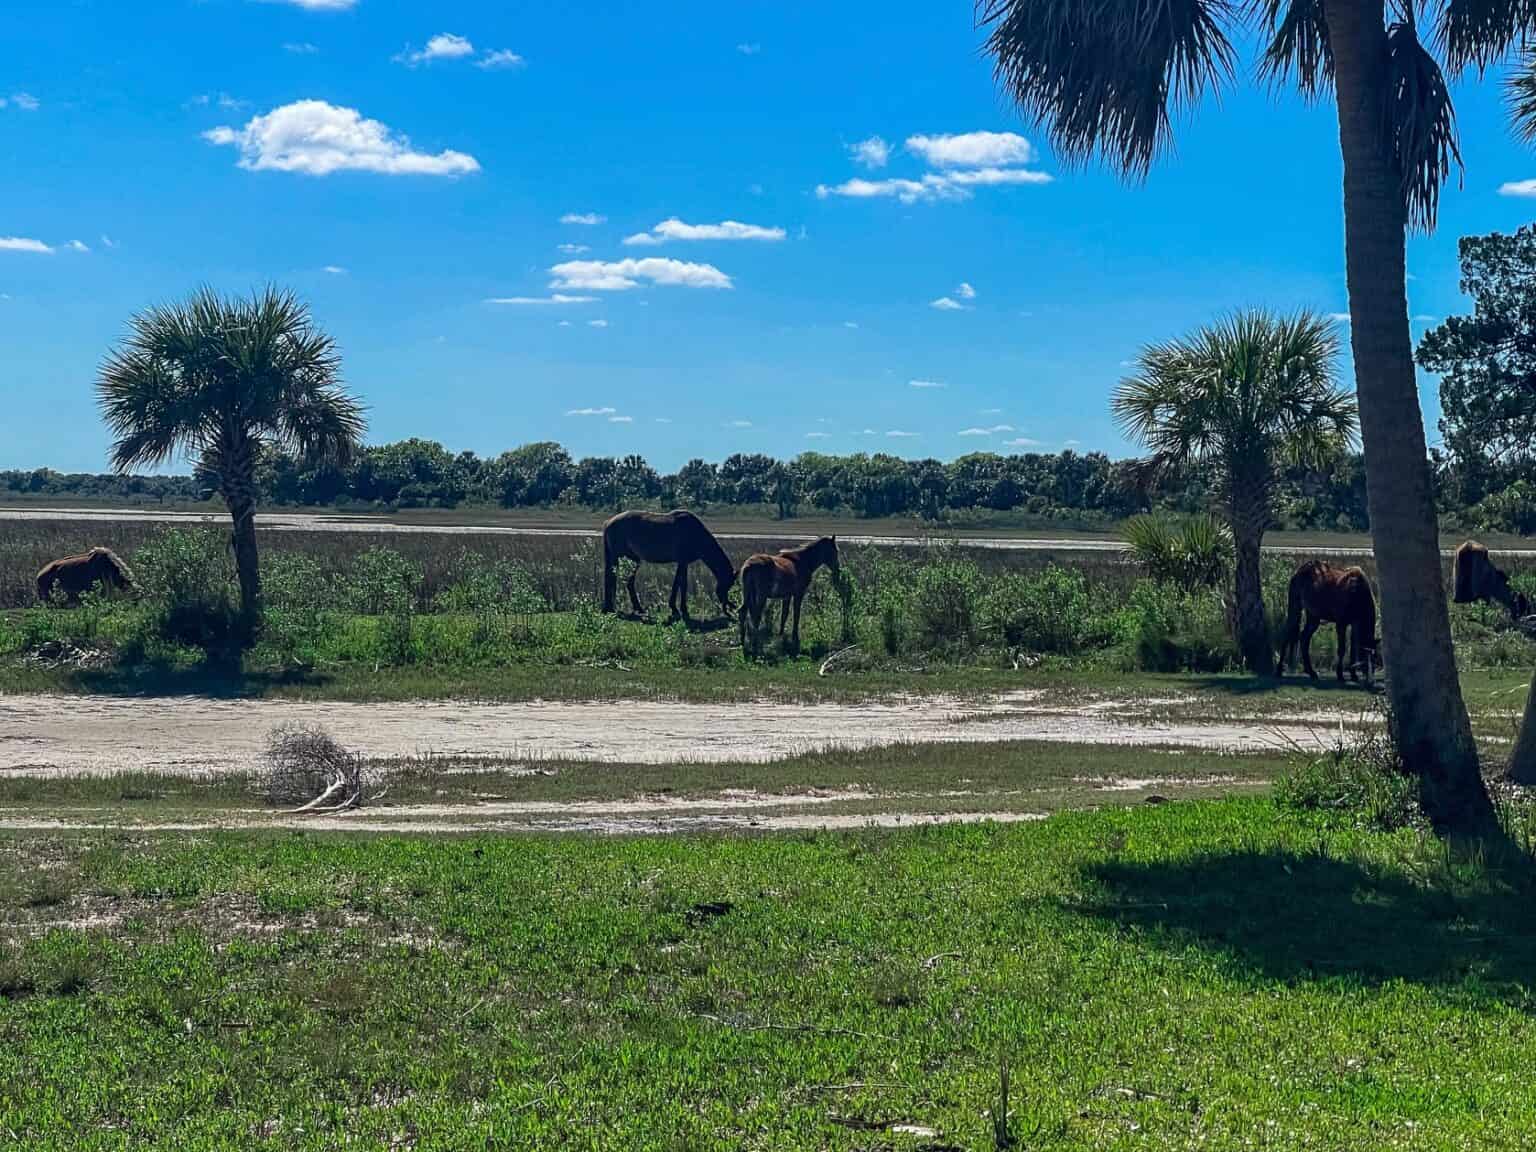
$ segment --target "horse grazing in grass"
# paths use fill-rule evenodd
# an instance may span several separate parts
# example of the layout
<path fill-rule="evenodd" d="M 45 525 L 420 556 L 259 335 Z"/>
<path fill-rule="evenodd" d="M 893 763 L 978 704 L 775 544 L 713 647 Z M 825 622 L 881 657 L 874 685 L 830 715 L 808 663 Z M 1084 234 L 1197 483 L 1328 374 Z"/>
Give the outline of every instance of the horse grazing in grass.
<path fill-rule="evenodd" d="M 1532 614 L 1532 606 L 1526 595 L 1513 589 L 1507 573 L 1493 564 L 1488 549 L 1480 543 L 1468 540 L 1459 546 L 1454 555 L 1453 567 L 1454 585 L 1453 600 L 1457 603 L 1468 603 L 1480 601 L 1501 603 L 1508 610 L 1512 618 L 1518 621 Z"/>
<path fill-rule="evenodd" d="M 638 565 L 645 562 L 677 565 L 668 604 L 673 617 L 688 621 L 688 567 L 695 561 L 702 561 L 716 577 L 716 592 L 723 614 L 730 616 L 729 592 L 737 577 L 733 564 L 715 537 L 697 516 L 683 509 L 665 513 L 629 511 L 615 515 L 602 528 L 603 587 L 602 611 L 614 612 L 618 561 L 626 557 Z M 635 615 L 643 615 L 635 584 L 636 572 L 631 571 L 626 584 Z"/>
<path fill-rule="evenodd" d="M 109 549 L 102 547 L 95 547 L 84 553 L 69 556 L 53 561 L 40 570 L 36 577 L 36 591 L 39 601 L 46 604 L 52 601 L 55 590 L 60 591 L 68 604 L 77 604 L 81 595 L 95 585 L 117 590 L 128 590 L 134 586 L 133 574 L 125 562 Z"/>
<path fill-rule="evenodd" d="M 841 579 L 836 536 L 826 536 L 800 547 L 782 550 L 775 555 L 754 554 L 743 564 L 740 576 L 744 601 L 739 616 L 739 628 L 743 652 L 747 647 L 749 620 L 752 636 L 756 636 L 768 600 L 783 601 L 779 632 L 783 636 L 792 605 L 794 619 L 792 642 L 794 649 L 799 648 L 801 605 L 815 573 L 823 565 L 829 569 L 835 581 Z"/>
<path fill-rule="evenodd" d="M 1346 632 L 1349 636 L 1349 671 L 1352 680 L 1358 680 L 1358 671 L 1363 662 L 1367 685 L 1373 682 L 1374 666 L 1379 662 L 1375 602 L 1368 578 L 1360 567 L 1336 568 L 1319 560 L 1308 560 L 1300 566 L 1289 582 L 1287 619 L 1280 658 L 1281 673 L 1294 665 L 1298 637 L 1305 670 L 1310 679 L 1318 679 L 1310 658 L 1310 641 L 1322 622 L 1333 622 L 1336 626 L 1338 652 L 1336 674 L 1340 682 L 1344 681 Z M 1304 628 L 1301 619 L 1304 611 L 1306 616 Z"/>

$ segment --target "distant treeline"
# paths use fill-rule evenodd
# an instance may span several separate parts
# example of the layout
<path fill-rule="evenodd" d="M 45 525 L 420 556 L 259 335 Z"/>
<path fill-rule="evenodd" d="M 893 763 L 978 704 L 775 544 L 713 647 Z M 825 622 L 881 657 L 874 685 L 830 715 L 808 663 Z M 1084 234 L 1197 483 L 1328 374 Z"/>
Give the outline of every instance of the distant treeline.
<path fill-rule="evenodd" d="M 491 505 L 512 508 L 573 506 L 598 510 L 640 505 L 738 507 L 788 518 L 808 514 L 953 520 L 990 514 L 1012 514 L 1015 518 L 1083 525 L 1112 522 L 1147 510 L 1195 511 L 1209 508 L 1216 497 L 1199 471 L 1149 480 L 1134 460 L 1113 460 L 1101 453 L 970 454 L 948 462 L 931 459 L 907 460 L 884 454 L 830 455 L 811 451 L 785 461 L 761 454 L 733 454 L 717 464 L 696 458 L 672 474 L 660 473 L 639 456 L 574 458 L 556 442 L 531 443 L 489 459 L 468 451 L 454 454 L 435 442 L 414 439 L 366 448 L 347 469 L 307 468 L 288 456 L 270 454 L 258 476 L 263 505 L 351 508 L 419 508 Z M 0 499 L 114 501 L 175 504 L 210 499 L 216 486 L 206 477 L 69 474 L 42 469 L 0 472 Z M 1297 470 L 1285 476 L 1276 505 L 1281 527 L 1357 531 L 1368 527 L 1363 467 L 1357 456 L 1325 474 Z"/>

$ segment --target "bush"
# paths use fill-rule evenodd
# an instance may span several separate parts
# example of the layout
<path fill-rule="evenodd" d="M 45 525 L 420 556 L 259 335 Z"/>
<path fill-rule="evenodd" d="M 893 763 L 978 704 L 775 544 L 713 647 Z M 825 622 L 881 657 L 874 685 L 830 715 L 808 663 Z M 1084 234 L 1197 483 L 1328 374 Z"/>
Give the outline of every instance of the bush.
<path fill-rule="evenodd" d="M 1132 588 L 1128 603 L 1119 616 L 1120 641 L 1129 651 L 1129 662 L 1138 669 L 1157 672 L 1195 671 L 1208 672 L 1224 671 L 1236 661 L 1236 653 L 1227 630 L 1225 606 L 1220 596 L 1212 591 L 1184 592 L 1172 585 L 1143 580 Z"/>
<path fill-rule="evenodd" d="M 155 634 L 165 642 L 202 649 L 208 659 L 221 662 L 235 660 L 246 637 L 241 615 L 233 564 L 224 534 L 213 530 L 168 529 L 140 549 L 134 558 L 143 593 L 150 606 L 150 624 Z"/>
<path fill-rule="evenodd" d="M 1092 610 L 1085 576 L 1081 572 L 1052 565 L 1038 575 L 1009 574 L 996 581 L 986 599 L 985 612 L 988 635 L 1007 647 L 1020 647 L 1035 652 L 1066 654 L 1076 652 L 1083 646 L 1091 624 Z"/>
<path fill-rule="evenodd" d="M 317 560 L 299 553 L 275 552 L 263 559 L 263 643 L 272 648 L 284 662 L 308 666 L 313 664 L 318 650 L 324 642 L 326 627 L 325 614 L 332 601 L 331 586 Z"/>
<path fill-rule="evenodd" d="M 982 598 L 980 573 L 974 563 L 946 559 L 917 569 L 910 599 L 910 611 L 916 638 L 924 648 L 932 649 L 949 647 L 974 648 L 976 644 Z"/>
<path fill-rule="evenodd" d="M 1404 770 L 1384 729 L 1368 731 L 1322 754 L 1308 758 L 1277 779 L 1274 793 L 1281 806 L 1342 816 L 1363 827 L 1388 831 L 1423 824 L 1416 779 Z"/>

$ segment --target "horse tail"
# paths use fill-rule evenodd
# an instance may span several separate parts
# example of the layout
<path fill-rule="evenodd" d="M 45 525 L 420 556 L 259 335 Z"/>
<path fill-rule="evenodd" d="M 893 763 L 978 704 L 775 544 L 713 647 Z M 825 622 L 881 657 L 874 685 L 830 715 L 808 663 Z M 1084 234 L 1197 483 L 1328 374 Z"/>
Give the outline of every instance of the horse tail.
<path fill-rule="evenodd" d="M 1364 639 L 1363 646 L 1375 651 L 1378 646 L 1376 629 L 1377 613 L 1374 595 L 1369 579 L 1362 572 L 1359 577 L 1360 592 L 1357 625 Z"/>
<path fill-rule="evenodd" d="M 601 534 L 600 553 L 602 568 L 602 595 L 601 608 L 605 613 L 614 611 L 615 603 L 617 575 L 617 561 L 610 538 L 609 526 L 606 524 Z"/>
<path fill-rule="evenodd" d="M 51 562 L 39 571 L 35 579 L 35 589 L 39 602 L 45 604 L 49 602 L 52 590 L 57 578 L 57 562 Z"/>
<path fill-rule="evenodd" d="M 1469 603 L 1477 598 L 1477 578 L 1473 570 L 1478 562 L 1473 558 L 1481 552 L 1480 546 L 1468 540 L 1458 547 L 1454 555 L 1453 566 L 1453 580 L 1454 586 L 1453 599 L 1455 603 Z"/>
<path fill-rule="evenodd" d="M 1292 576 L 1288 586 L 1287 611 L 1280 652 L 1282 671 L 1294 657 L 1294 649 L 1299 641 L 1302 614 L 1305 599 L 1306 569 L 1304 568 Z"/>

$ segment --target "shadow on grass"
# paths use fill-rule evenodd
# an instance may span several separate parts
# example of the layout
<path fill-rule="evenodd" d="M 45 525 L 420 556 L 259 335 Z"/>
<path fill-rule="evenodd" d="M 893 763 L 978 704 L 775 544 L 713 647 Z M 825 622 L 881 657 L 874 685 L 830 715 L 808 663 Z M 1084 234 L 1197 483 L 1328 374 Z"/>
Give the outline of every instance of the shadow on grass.
<path fill-rule="evenodd" d="M 149 664 L 75 670 L 62 673 L 63 682 L 72 689 L 92 694 L 144 697 L 203 696 L 221 698 L 260 697 L 275 688 L 300 686 L 321 687 L 333 682 L 333 676 L 311 670 L 289 669 L 277 672 L 247 672 L 227 666 L 216 665 L 176 666 Z"/>
<path fill-rule="evenodd" d="M 1330 668 L 1326 676 L 1321 675 L 1316 682 L 1310 681 L 1304 673 L 1288 675 L 1284 677 L 1266 677 L 1241 674 L 1192 676 L 1189 682 L 1201 691 L 1223 692 L 1242 697 L 1269 695 L 1288 688 L 1305 690 L 1312 693 L 1349 694 L 1367 701 L 1381 694 L 1383 687 L 1379 675 L 1374 687 L 1368 687 L 1362 682 L 1338 682 Z"/>
<path fill-rule="evenodd" d="M 1422 864 L 1427 875 L 1418 877 L 1323 855 L 1270 851 L 1213 855 L 1181 862 L 1151 864 L 1112 862 L 1093 867 L 1088 875 L 1104 889 L 1104 899 L 1077 910 L 1102 920 L 1148 933 L 1153 942 L 1169 947 L 1196 946 L 1225 956 L 1243 975 L 1283 981 L 1342 979 L 1373 985 L 1401 979 L 1426 985 L 1455 986 L 1478 1000 L 1496 999 L 1536 1011 L 1536 916 L 1530 863 L 1522 859 L 1497 876 L 1479 868 L 1470 877 L 1443 862 Z"/>

